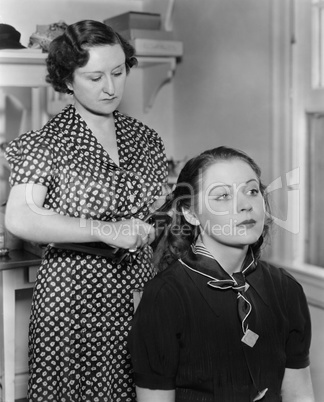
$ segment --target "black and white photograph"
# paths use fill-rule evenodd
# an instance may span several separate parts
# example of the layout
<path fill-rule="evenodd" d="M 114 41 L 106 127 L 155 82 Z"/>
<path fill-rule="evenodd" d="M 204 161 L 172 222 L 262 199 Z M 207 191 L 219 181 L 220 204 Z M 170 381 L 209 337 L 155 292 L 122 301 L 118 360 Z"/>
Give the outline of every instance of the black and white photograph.
<path fill-rule="evenodd" d="M 324 0 L 0 0 L 0 402 L 324 402 L 324 214 L 321 207 L 324 200 Z"/>

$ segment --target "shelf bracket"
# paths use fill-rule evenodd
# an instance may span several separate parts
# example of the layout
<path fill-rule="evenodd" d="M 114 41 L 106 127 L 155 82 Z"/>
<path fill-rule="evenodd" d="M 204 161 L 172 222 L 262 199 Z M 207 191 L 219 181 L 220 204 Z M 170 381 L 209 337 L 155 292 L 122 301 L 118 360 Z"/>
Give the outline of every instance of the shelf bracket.
<path fill-rule="evenodd" d="M 143 91 L 143 104 L 144 112 L 146 113 L 150 110 L 154 103 L 157 94 L 160 89 L 163 85 L 171 80 L 174 74 L 176 67 L 176 57 L 138 57 L 138 66 L 144 68 Z"/>
<path fill-rule="evenodd" d="M 168 5 L 166 11 L 164 22 L 164 29 L 167 31 L 172 31 L 173 29 L 173 15 L 175 0 L 169 0 Z"/>

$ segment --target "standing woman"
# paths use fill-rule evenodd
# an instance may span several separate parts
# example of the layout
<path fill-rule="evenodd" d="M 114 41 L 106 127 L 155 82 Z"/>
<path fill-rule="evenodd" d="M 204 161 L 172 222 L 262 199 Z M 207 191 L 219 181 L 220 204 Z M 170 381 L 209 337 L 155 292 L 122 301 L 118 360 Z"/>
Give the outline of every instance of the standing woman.
<path fill-rule="evenodd" d="M 11 166 L 10 182 L 12 186 L 7 205 L 6 223 L 9 230 L 21 238 L 35 242 L 48 244 L 37 278 L 34 290 L 29 332 L 29 360 L 30 376 L 27 399 L 34 402 L 80 402 L 123 402 L 135 400 L 130 357 L 126 347 L 126 340 L 133 311 L 133 291 L 141 288 L 153 275 L 151 259 L 152 251 L 148 244 L 154 240 L 154 229 L 142 220 L 160 195 L 167 173 L 164 145 L 156 132 L 137 120 L 121 113 L 117 109 L 122 99 L 127 74 L 137 62 L 133 47 L 109 27 L 97 21 L 85 20 L 68 26 L 65 33 L 51 42 L 47 60 L 48 82 L 59 92 L 73 94 L 74 102 L 53 118 L 41 129 L 23 134 L 9 144 L 6 156 Z M 131 260 L 116 261 L 112 258 L 60 248 L 56 243 L 85 243 L 89 242 L 103 243 L 122 249 L 136 250 Z"/>
<path fill-rule="evenodd" d="M 170 265 L 147 284 L 135 316 L 129 338 L 129 346 L 132 355 L 139 402 L 250 402 L 254 401 L 271 402 L 314 402 L 309 365 L 309 350 L 311 338 L 310 317 L 306 299 L 301 285 L 285 270 L 271 265 L 260 259 L 260 248 L 269 228 L 269 210 L 264 186 L 261 181 L 261 170 L 248 155 L 235 149 L 220 147 L 205 152 L 187 162 L 181 172 L 174 192 L 173 219 L 169 229 L 162 268 L 165 262 Z"/>

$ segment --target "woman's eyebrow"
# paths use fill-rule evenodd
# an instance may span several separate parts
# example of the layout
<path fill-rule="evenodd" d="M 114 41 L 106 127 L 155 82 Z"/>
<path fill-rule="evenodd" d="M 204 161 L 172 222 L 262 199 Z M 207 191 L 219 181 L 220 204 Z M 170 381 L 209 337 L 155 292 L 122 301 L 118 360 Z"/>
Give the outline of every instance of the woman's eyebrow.
<path fill-rule="evenodd" d="M 259 180 L 258 180 L 254 178 L 249 180 L 245 183 L 248 184 L 249 184 L 249 183 L 254 181 L 258 184 L 259 184 Z"/>
<path fill-rule="evenodd" d="M 213 190 L 217 188 L 226 187 L 230 188 L 234 186 L 233 185 L 224 183 L 217 183 L 213 186 L 211 186 L 211 190 Z M 251 182 L 257 182 L 255 183 L 259 184 L 259 181 L 257 179 L 253 178 L 248 180 L 244 183 L 241 184 L 246 185 L 250 183 Z"/>
<path fill-rule="evenodd" d="M 83 74 L 95 74 L 102 73 L 102 70 L 92 70 L 90 71 L 85 71 L 81 73 Z M 126 63 L 121 63 L 121 64 L 114 67 L 113 68 L 111 71 L 113 71 L 119 68 L 122 68 L 125 64 Z"/>

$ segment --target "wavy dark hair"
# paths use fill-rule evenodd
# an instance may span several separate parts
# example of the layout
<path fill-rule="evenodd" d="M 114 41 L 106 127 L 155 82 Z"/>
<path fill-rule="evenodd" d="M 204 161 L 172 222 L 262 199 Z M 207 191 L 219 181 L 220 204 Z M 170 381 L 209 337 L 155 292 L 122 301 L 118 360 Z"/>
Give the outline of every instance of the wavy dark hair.
<path fill-rule="evenodd" d="M 49 46 L 49 53 L 46 61 L 48 74 L 46 77 L 46 81 L 51 84 L 56 91 L 64 93 L 73 94 L 66 84 L 72 82 L 75 69 L 81 67 L 85 66 L 89 59 L 89 53 L 88 49 L 95 46 L 112 45 L 120 44 L 125 54 L 126 59 L 125 63 L 126 67 L 126 73 L 128 74 L 131 68 L 137 64 L 134 47 L 115 31 L 112 28 L 101 22 L 92 20 L 83 20 L 68 26 L 63 34 L 54 39 Z"/>
<path fill-rule="evenodd" d="M 195 242 L 200 232 L 199 227 L 188 223 L 183 214 L 182 209 L 188 210 L 192 206 L 197 203 L 200 186 L 203 175 L 207 169 L 218 161 L 238 159 L 243 161 L 249 165 L 255 173 L 259 181 L 260 191 L 264 199 L 267 216 L 263 230 L 263 232 L 257 242 L 251 245 L 255 258 L 259 259 L 261 251 L 261 247 L 269 233 L 269 231 L 272 221 L 270 207 L 265 186 L 261 180 L 261 171 L 259 167 L 252 158 L 242 151 L 224 146 L 222 146 L 206 151 L 191 159 L 185 164 L 180 173 L 174 190 L 168 201 L 172 212 L 172 220 L 165 232 L 164 242 L 158 253 L 158 258 L 154 260 L 157 270 L 163 270 L 175 260 L 184 256 L 188 251 L 191 244 Z"/>

